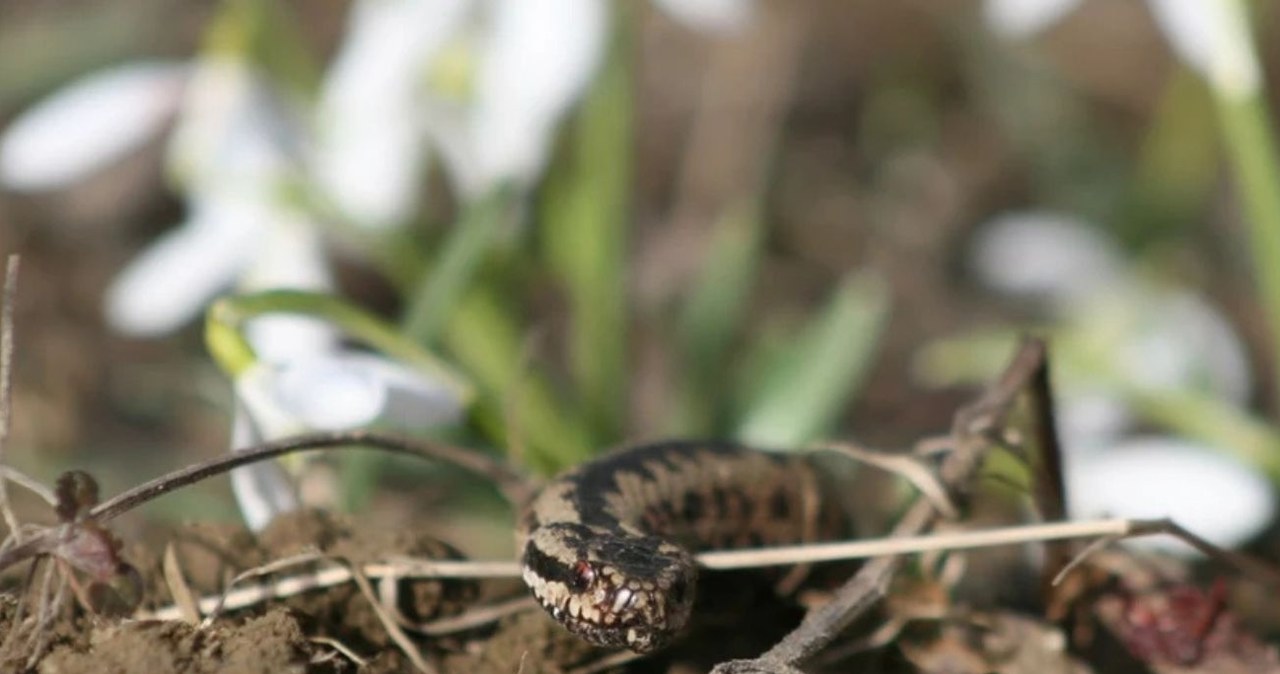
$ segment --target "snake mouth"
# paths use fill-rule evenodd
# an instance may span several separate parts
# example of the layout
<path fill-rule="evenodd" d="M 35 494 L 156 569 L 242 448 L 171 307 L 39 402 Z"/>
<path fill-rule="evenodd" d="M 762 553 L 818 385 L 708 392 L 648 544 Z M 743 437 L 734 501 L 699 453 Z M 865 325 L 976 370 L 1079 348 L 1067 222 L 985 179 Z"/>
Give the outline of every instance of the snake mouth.
<path fill-rule="evenodd" d="M 598 583 L 582 591 L 576 591 L 554 581 L 549 581 L 526 568 L 523 575 L 526 582 L 533 590 L 534 597 L 548 614 L 572 633 L 595 645 L 607 647 L 625 647 L 637 653 L 648 653 L 666 646 L 684 626 L 690 612 L 683 596 L 672 597 L 670 590 L 635 588 Z"/>
<path fill-rule="evenodd" d="M 624 588 L 602 597 L 603 601 L 578 593 L 563 593 L 549 592 L 544 596 L 535 592 L 535 599 L 551 617 L 571 632 L 597 646 L 610 647 L 626 647 L 638 653 L 647 653 L 658 649 L 669 643 L 683 623 L 673 626 L 661 619 L 655 621 L 653 615 L 646 615 L 633 609 L 636 603 L 644 604 L 653 602 L 654 598 Z"/>

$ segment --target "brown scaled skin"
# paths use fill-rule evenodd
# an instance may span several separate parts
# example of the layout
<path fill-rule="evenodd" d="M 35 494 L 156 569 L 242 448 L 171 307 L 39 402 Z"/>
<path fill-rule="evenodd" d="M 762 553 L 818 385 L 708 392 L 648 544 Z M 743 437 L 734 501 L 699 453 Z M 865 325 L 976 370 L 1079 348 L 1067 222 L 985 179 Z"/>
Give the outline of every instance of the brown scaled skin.
<path fill-rule="evenodd" d="M 593 644 L 649 653 L 667 645 L 683 630 L 692 612 L 698 573 L 690 549 L 793 543 L 815 540 L 822 501 L 813 468 L 799 456 L 754 450 L 727 443 L 673 442 L 634 447 L 579 466 L 548 484 L 525 509 L 517 536 L 525 581 L 542 607 L 560 624 Z"/>

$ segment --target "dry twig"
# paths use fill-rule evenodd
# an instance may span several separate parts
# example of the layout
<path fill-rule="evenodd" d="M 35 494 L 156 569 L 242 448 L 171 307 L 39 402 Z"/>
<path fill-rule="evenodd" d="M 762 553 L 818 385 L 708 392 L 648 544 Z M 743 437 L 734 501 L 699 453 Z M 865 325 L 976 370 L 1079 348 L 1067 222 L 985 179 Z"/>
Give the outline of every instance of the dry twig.
<path fill-rule="evenodd" d="M 11 254 L 7 261 L 3 295 L 0 301 L 0 466 L 6 465 L 6 451 L 10 432 L 12 408 L 12 363 L 14 348 L 14 322 L 13 317 L 19 267 L 19 257 Z M 21 529 L 9 502 L 6 476 L 0 477 L 0 511 L 9 530 L 9 537 L 21 538 Z"/>
<path fill-rule="evenodd" d="M 887 593 L 890 581 L 903 561 L 900 556 L 885 556 L 869 561 L 840 589 L 829 603 L 808 613 L 799 627 L 758 658 L 721 663 L 712 671 L 721 674 L 796 674 L 799 665 L 811 658 L 827 645 L 851 622 L 873 606 Z M 1000 426 L 1017 397 L 1038 368 L 1046 367 L 1046 348 L 1041 340 L 1026 340 L 998 381 L 986 390 L 978 401 L 958 411 L 953 426 L 953 451 L 945 458 L 940 469 L 941 478 L 950 491 L 962 494 L 970 479 L 980 465 L 988 443 L 988 435 Z M 937 514 L 930 500 L 919 497 L 891 532 L 895 536 L 909 536 L 922 532 L 936 519 Z"/>

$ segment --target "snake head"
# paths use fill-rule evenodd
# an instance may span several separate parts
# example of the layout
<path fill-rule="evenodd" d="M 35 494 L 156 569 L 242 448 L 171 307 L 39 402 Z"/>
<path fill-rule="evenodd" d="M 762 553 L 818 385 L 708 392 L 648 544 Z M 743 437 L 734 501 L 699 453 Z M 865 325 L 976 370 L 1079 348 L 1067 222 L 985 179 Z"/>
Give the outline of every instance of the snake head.
<path fill-rule="evenodd" d="M 684 627 L 692 611 L 697 571 L 691 555 L 684 549 L 660 538 L 577 524 L 556 523 L 535 529 L 529 536 L 523 552 L 523 577 L 541 606 L 556 620 L 575 634 L 596 645 L 628 648 L 638 653 L 652 652 L 668 644 Z"/>

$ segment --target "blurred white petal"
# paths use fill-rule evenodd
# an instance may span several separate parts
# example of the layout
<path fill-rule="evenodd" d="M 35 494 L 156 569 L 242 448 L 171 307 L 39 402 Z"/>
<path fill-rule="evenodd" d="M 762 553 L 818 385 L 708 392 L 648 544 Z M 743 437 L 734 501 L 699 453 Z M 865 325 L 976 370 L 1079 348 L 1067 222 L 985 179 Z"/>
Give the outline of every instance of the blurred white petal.
<path fill-rule="evenodd" d="M 337 430 L 382 422 L 405 428 L 421 428 L 458 421 L 462 406 L 450 390 L 415 371 L 374 355 L 359 353 L 335 353 L 327 356 L 289 362 L 280 368 L 276 388 L 277 398 L 282 406 L 310 428 Z"/>
<path fill-rule="evenodd" d="M 472 2 L 465 0 L 364 0 L 356 4 L 346 39 L 325 81 L 317 113 L 319 134 L 314 161 L 316 178 L 341 211 L 363 226 L 384 227 L 401 223 L 411 214 L 421 187 L 426 154 L 419 101 L 425 67 L 458 26 Z"/>
<path fill-rule="evenodd" d="M 201 313 L 209 299 L 232 283 L 235 277 L 250 261 L 259 229 L 271 215 L 257 203 L 234 200 L 207 200 L 194 202 L 190 220 L 163 236 L 135 259 L 113 282 L 107 292 L 106 312 L 109 323 L 123 333 L 135 335 L 159 335 L 175 330 Z"/>
<path fill-rule="evenodd" d="M 459 422 L 463 412 L 463 405 L 454 388 L 423 374 L 421 371 L 375 355 L 355 352 L 342 354 L 338 357 L 352 367 L 358 367 L 378 378 L 386 389 L 386 397 L 379 421 L 405 429 L 417 429 Z"/>
<path fill-rule="evenodd" d="M 386 391 L 384 384 L 375 374 L 344 360 L 332 357 L 316 357 L 284 363 L 280 368 L 274 386 L 274 393 L 280 405 L 307 427 L 322 430 L 337 430 L 370 424 L 379 417 L 385 405 Z"/>
<path fill-rule="evenodd" d="M 319 234 L 313 223 L 305 214 L 290 210 L 282 203 L 268 226 L 261 227 L 259 240 L 253 264 L 240 279 L 241 289 L 252 291 L 279 288 L 292 288 L 314 290 L 328 290 L 332 285 L 332 280 Z"/>
<path fill-rule="evenodd" d="M 1244 346 L 1229 323 L 1201 298 L 1186 292 L 1146 290 L 1114 309 L 1127 313 L 1133 324 L 1131 332 L 1117 349 L 1114 361 L 1130 382 L 1153 389 L 1199 390 L 1238 404 L 1245 404 L 1251 395 L 1252 387 L 1250 364 Z"/>
<path fill-rule="evenodd" d="M 259 360 L 272 364 L 284 363 L 302 356 L 322 354 L 331 350 L 338 344 L 340 337 L 339 332 L 326 322 L 320 319 L 282 313 L 255 317 L 244 326 L 244 333 Z"/>
<path fill-rule="evenodd" d="M 1065 390 L 1061 392 L 1055 412 L 1057 425 L 1063 446 L 1070 449 L 1094 447 L 1109 444 L 1119 437 L 1132 421 L 1132 414 L 1120 396 L 1100 390 L 1084 391 Z"/>
<path fill-rule="evenodd" d="M 194 69 L 169 149 L 171 165 L 182 180 L 196 190 L 218 189 L 224 192 L 235 191 L 247 193 L 271 189 L 300 152 L 299 125 L 267 82 L 246 63 L 236 57 L 215 55 L 201 59 Z"/>
<path fill-rule="evenodd" d="M 740 29 L 752 19 L 755 7 L 755 0 L 655 0 L 655 3 L 675 18 L 696 29 L 712 32 L 728 32 Z"/>
<path fill-rule="evenodd" d="M 1217 545 L 1231 547 L 1242 544 L 1261 531 L 1274 516 L 1275 496 L 1267 480 L 1246 466 L 1219 452 L 1174 438 L 1149 437 L 1136 439 L 1092 453 L 1069 452 L 1064 456 L 1069 504 L 1073 517 L 1089 517 L 1170 518 Z M 1135 544 L 1186 554 L 1192 549 L 1168 537 L 1151 537 L 1134 540 Z"/>
<path fill-rule="evenodd" d="M 282 210 L 286 207 L 281 204 L 277 218 L 270 225 L 262 228 L 252 263 L 241 276 L 239 286 L 242 291 L 260 291 L 278 289 L 325 291 L 332 287 L 331 277 L 319 235 L 311 221 L 302 214 Z M 339 332 L 327 322 L 320 319 L 284 314 L 256 317 L 245 326 L 245 332 L 259 359 L 275 363 L 306 356 L 331 352 L 338 344 Z"/>
<path fill-rule="evenodd" d="M 1081 0 L 986 0 L 983 8 L 985 19 L 994 32 L 1009 38 L 1017 39 L 1029 37 L 1045 29 L 1079 6 Z M 1173 0 L 1181 3 L 1187 0 Z"/>
<path fill-rule="evenodd" d="M 1255 95 L 1260 87 L 1261 78 L 1251 36 L 1244 16 L 1245 8 L 1241 0 L 1149 0 L 1149 5 L 1157 21 L 1177 53 L 1186 63 L 1209 79 L 1212 85 L 1234 98 Z"/>
<path fill-rule="evenodd" d="M 462 183 L 472 195 L 508 178 L 531 183 L 545 166 L 557 123 L 585 91 L 602 58 L 608 22 L 606 3 L 596 0 L 497 0 L 477 85 L 472 131 L 476 155 L 477 181 Z"/>
<path fill-rule="evenodd" d="M 278 461 L 266 460 L 232 470 L 230 476 L 232 489 L 244 520 L 249 529 L 256 531 L 262 529 L 278 515 L 299 509 L 300 501 L 293 480 Z M 241 401 L 237 401 L 233 422 L 232 445 L 235 449 L 244 448 L 261 443 L 264 439 Z"/>
<path fill-rule="evenodd" d="M 187 72 L 185 66 L 164 62 L 141 62 L 95 72 L 71 83 L 24 113 L 8 127 L 0 141 L 0 183 L 19 190 L 45 190 L 65 187 L 111 164 L 141 145 L 152 136 L 175 110 Z"/>
<path fill-rule="evenodd" d="M 384 97 L 380 99 L 382 107 L 371 107 L 335 118 L 315 160 L 316 179 L 340 212 L 354 223 L 368 227 L 385 228 L 400 224 L 409 218 L 418 203 L 426 169 L 426 150 L 420 124 L 411 105 Z"/>
<path fill-rule="evenodd" d="M 1064 214 L 1041 212 L 1020 212 L 1001 215 L 985 225 L 976 236 L 971 254 L 972 266 L 981 280 L 994 289 L 1015 296 L 1025 296 L 1068 302 L 1089 297 L 1115 284 L 1123 269 L 1120 255 L 1109 239 L 1085 222 Z"/>

